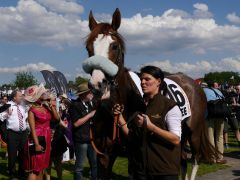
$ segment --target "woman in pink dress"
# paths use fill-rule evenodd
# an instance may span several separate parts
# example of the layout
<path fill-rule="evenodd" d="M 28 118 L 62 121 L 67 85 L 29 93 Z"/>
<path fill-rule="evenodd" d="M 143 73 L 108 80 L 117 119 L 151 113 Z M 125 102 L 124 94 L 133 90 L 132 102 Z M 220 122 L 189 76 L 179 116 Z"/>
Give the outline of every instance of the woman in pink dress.
<path fill-rule="evenodd" d="M 29 173 L 28 179 L 31 180 L 39 179 L 43 179 L 43 172 L 49 165 L 50 160 L 51 140 L 51 136 L 50 121 L 53 119 L 59 120 L 59 116 L 56 110 L 56 108 L 51 101 L 47 102 L 48 96 L 46 93 L 46 89 L 41 85 L 39 86 L 32 86 L 28 88 L 25 92 L 25 100 L 32 104 L 29 110 L 28 117 L 29 125 L 31 130 L 31 134 L 29 136 L 27 144 L 25 146 L 25 150 L 24 167 Z M 31 144 L 33 144 L 32 149 L 30 147 Z M 40 137 L 42 138 L 40 141 Z M 47 144 L 45 145 L 42 144 Z"/>

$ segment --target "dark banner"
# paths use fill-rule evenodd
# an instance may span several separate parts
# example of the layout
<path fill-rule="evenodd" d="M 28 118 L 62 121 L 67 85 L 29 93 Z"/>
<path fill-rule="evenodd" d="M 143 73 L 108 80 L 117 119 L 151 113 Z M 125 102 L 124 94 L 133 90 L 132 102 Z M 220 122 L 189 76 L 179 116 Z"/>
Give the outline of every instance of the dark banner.
<path fill-rule="evenodd" d="M 53 73 L 59 84 L 62 92 L 66 94 L 67 94 L 68 90 L 67 81 L 64 75 L 62 75 L 64 74 L 58 71 L 53 71 Z"/>
<path fill-rule="evenodd" d="M 62 92 L 59 84 L 56 78 L 53 73 L 47 70 L 42 70 L 41 72 L 43 76 L 46 83 L 46 86 L 50 89 L 54 89 L 54 91 L 58 94 L 62 94 Z"/>

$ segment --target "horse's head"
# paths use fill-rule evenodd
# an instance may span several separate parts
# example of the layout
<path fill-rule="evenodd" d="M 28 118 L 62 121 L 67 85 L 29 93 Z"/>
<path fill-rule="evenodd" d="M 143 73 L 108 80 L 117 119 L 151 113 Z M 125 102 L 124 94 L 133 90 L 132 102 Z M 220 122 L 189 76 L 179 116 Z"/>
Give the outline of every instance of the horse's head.
<path fill-rule="evenodd" d="M 85 60 L 83 64 L 83 68 L 87 73 L 91 74 L 91 78 L 89 82 L 89 85 L 95 95 L 99 95 L 97 96 L 105 99 L 110 97 L 110 90 L 111 82 L 115 82 L 114 81 L 118 73 L 124 66 L 124 60 L 123 56 L 124 56 L 125 47 L 124 42 L 121 36 L 117 31 L 120 26 L 121 20 L 121 15 L 119 9 L 116 9 L 112 17 L 112 24 L 106 23 L 97 23 L 91 11 L 89 15 L 89 23 L 90 33 L 86 41 L 86 48 L 88 52 L 89 58 Z"/>

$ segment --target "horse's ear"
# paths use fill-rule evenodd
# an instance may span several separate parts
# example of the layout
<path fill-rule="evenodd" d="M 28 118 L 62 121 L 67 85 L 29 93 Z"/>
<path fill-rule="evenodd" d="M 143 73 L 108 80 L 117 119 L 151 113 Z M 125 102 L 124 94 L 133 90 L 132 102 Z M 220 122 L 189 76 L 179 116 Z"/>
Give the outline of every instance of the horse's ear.
<path fill-rule="evenodd" d="M 97 23 L 93 15 L 92 11 L 90 11 L 89 18 L 89 29 L 92 31 L 97 25 Z"/>
<path fill-rule="evenodd" d="M 113 29 L 113 30 L 118 31 L 116 30 L 120 27 L 121 21 L 121 14 L 118 8 L 117 7 L 113 15 L 112 20 L 112 25 L 111 25 Z"/>

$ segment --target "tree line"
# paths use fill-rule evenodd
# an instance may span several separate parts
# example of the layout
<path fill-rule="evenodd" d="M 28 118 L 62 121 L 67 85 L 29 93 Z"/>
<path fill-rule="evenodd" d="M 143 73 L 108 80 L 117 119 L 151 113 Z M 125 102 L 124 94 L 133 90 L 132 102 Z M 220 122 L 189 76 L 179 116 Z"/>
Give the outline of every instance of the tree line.
<path fill-rule="evenodd" d="M 240 76 L 239 72 L 225 71 L 223 72 L 211 72 L 204 75 L 203 80 L 208 83 L 214 81 L 219 82 L 217 83 L 223 84 L 228 83 L 226 84 L 236 85 L 240 84 Z M 25 89 L 30 86 L 38 84 L 38 82 L 37 80 L 31 72 L 19 72 L 14 75 L 16 75 L 15 79 L 12 83 L 6 84 L 2 84 L 4 85 L 0 86 L 1 89 L 5 88 L 8 89 L 11 87 L 13 89 L 17 88 L 21 89 Z M 77 77 L 73 80 L 68 81 L 68 85 L 70 89 L 76 90 L 79 85 L 84 82 L 88 81 L 89 80 L 85 78 L 78 76 L 80 77 Z"/>

